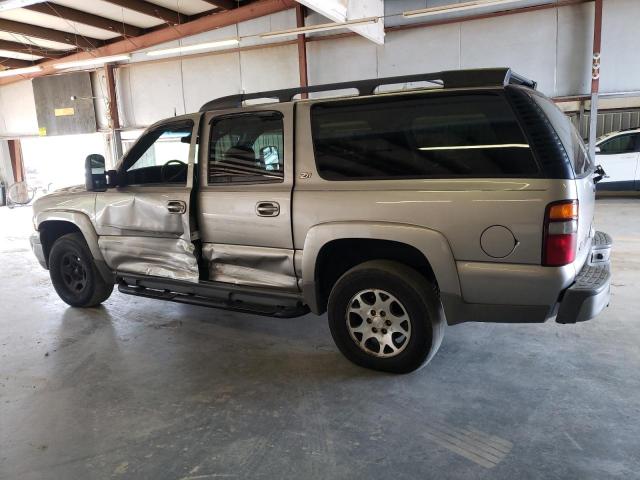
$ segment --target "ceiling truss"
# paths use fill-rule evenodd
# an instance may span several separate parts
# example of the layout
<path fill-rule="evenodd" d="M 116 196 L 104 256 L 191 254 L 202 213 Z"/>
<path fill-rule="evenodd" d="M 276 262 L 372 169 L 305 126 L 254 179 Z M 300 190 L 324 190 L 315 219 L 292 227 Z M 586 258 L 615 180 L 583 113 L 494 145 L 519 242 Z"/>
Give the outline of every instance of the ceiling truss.
<path fill-rule="evenodd" d="M 134 39 L 164 27 L 179 26 L 200 18 L 226 12 L 261 0 L 203 0 L 212 7 L 203 12 L 191 16 L 146 0 L 105 0 L 106 2 L 161 21 L 162 23 L 154 27 L 144 28 L 98 15 L 51 1 L 38 2 L 21 8 L 25 10 L 51 16 L 67 21 L 71 27 L 81 25 L 96 28 L 117 35 L 109 40 L 104 40 L 51 28 L 4 18 L 0 18 L 0 32 L 11 33 L 12 40 L 0 39 L 0 48 L 4 56 L 0 56 L 0 69 L 25 67 L 83 52 L 92 51 L 126 39 Z M 41 40 L 70 46 L 68 47 L 46 48 Z M 25 54 L 32 55 L 33 60 L 23 60 Z M 10 58 L 12 53 L 21 58 Z"/>

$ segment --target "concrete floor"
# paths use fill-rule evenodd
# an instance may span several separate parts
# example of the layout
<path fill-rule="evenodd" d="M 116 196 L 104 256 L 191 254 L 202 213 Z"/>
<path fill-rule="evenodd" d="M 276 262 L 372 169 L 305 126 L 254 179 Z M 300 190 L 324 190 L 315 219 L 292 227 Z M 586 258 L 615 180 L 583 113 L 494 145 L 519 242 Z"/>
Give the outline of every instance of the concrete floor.
<path fill-rule="evenodd" d="M 29 209 L 0 209 L 0 479 L 152 478 L 157 479 L 261 478 L 528 479 L 571 479 L 640 478 L 640 199 L 607 199 L 598 201 L 597 225 L 614 236 L 614 280 L 612 305 L 597 319 L 580 325 L 516 325 L 466 324 L 448 328 L 441 350 L 428 367 L 412 375 L 393 376 L 360 369 L 347 362 L 334 347 L 324 317 L 278 320 L 129 297 L 116 292 L 100 309 L 74 310 L 58 299 L 45 272 L 38 266 L 25 241 L 31 228 Z"/>

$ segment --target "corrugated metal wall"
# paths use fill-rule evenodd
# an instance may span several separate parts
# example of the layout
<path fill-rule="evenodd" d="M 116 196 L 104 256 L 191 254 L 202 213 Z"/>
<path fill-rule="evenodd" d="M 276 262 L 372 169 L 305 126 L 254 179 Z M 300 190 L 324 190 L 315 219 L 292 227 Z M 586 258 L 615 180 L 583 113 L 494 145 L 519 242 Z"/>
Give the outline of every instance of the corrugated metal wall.
<path fill-rule="evenodd" d="M 597 129 L 597 137 L 613 132 L 627 129 L 640 128 L 640 109 L 604 111 L 598 112 Z M 578 113 L 573 113 L 568 115 L 584 139 L 588 138 L 589 128 L 590 114 L 585 112 L 580 123 Z"/>

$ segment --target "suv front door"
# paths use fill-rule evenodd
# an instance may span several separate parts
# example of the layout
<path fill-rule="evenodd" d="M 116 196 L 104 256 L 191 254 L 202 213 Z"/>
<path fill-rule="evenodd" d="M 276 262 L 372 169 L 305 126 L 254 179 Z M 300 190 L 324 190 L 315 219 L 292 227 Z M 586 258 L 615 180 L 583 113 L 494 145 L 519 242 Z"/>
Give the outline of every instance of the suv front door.
<path fill-rule="evenodd" d="M 96 206 L 96 229 L 99 236 L 99 246 L 108 265 L 114 271 L 192 281 L 198 281 L 199 275 L 190 224 L 191 194 L 194 183 L 195 160 L 200 115 L 189 115 L 176 118 L 150 127 L 124 156 L 118 167 L 118 187 L 97 195 Z"/>
<path fill-rule="evenodd" d="M 596 163 L 602 164 L 607 176 L 598 183 L 598 187 L 602 189 L 615 190 L 634 190 L 640 155 L 640 133 L 623 133 L 604 140 L 598 144 L 598 151 L 596 155 Z"/>
<path fill-rule="evenodd" d="M 202 241 L 202 254 L 208 269 L 208 280 L 250 286 L 267 287 L 297 292 L 291 224 L 291 200 L 293 180 L 293 107 L 290 103 L 207 113 L 203 120 L 206 133 L 200 154 L 200 189 L 198 194 L 199 214 L 198 219 Z"/>

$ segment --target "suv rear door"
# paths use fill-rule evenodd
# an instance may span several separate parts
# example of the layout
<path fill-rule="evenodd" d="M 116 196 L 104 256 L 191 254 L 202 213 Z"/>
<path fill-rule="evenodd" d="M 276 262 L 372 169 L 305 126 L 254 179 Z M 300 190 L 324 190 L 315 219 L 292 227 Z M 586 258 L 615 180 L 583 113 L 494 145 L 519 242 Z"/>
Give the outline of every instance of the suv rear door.
<path fill-rule="evenodd" d="M 294 170 L 293 163 L 293 104 L 276 104 L 206 113 L 204 117 L 202 150 L 200 156 L 200 186 L 198 196 L 199 211 L 198 219 L 202 242 L 203 260 L 207 267 L 209 280 L 250 286 L 269 287 L 292 291 L 298 290 L 294 264 L 294 254 L 291 225 L 291 200 Z"/>
<path fill-rule="evenodd" d="M 198 282 L 199 274 L 194 249 L 190 222 L 191 198 L 200 114 L 175 118 L 150 127 L 124 156 L 118 167 L 119 187 L 97 194 L 96 201 L 96 229 L 99 236 L 99 246 L 109 267 L 116 271 Z"/>

